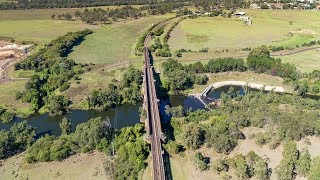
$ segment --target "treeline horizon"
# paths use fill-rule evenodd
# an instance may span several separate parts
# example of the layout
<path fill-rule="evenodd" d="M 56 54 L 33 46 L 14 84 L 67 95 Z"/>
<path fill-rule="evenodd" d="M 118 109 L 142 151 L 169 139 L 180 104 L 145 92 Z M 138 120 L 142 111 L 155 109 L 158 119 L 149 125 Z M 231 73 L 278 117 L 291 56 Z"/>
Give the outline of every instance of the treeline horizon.
<path fill-rule="evenodd" d="M 111 0 L 63 0 L 65 1 L 59 0 L 19 0 L 15 1 L 8 1 L 0 3 L 0 10 L 4 10 L 27 9 L 35 9 L 58 8 L 82 8 L 89 7 L 108 6 L 131 5 L 150 5 L 166 3 L 186 3 L 186 5 L 192 5 L 200 8 L 204 10 L 211 10 L 218 7 L 225 8 L 233 8 L 240 7 L 240 8 L 250 5 L 243 0 L 162 0 L 164 1 L 156 0 L 115 0 L 117 1 Z"/>
<path fill-rule="evenodd" d="M 65 1 L 57 0 L 30 0 L 32 1 L 24 0 L 19 0 L 15 1 L 5 2 L 0 3 L 0 10 L 4 10 L 25 9 L 36 9 L 57 8 L 83 8 L 88 7 L 109 6 L 130 5 L 144 5 L 166 3 L 187 2 L 187 0 L 166 0 L 162 1 L 156 0 L 115 0 L 117 1 L 111 0 L 63 0 Z"/>

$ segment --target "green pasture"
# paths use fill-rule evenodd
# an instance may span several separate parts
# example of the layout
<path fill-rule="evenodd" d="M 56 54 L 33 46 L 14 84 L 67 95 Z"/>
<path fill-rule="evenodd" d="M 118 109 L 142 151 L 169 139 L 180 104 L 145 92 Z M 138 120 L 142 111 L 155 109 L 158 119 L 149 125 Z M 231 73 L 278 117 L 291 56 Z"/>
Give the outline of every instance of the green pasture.
<path fill-rule="evenodd" d="M 74 21 L 52 20 L 19 20 L 17 21 L 0 21 L 0 36 L 11 37 L 19 41 L 24 40 L 30 40 L 40 42 L 48 42 L 57 37 L 63 35 L 68 32 L 73 31 L 78 31 L 82 29 L 88 28 L 93 29 L 96 27 L 94 26 L 87 25 L 79 21 Z"/>
<path fill-rule="evenodd" d="M 130 60 L 135 59 L 143 59 L 143 57 L 136 57 L 134 54 L 134 49 L 137 38 L 143 32 L 154 23 L 156 23 L 170 17 L 171 15 L 165 15 L 161 16 L 151 16 L 134 20 L 119 22 L 113 24 L 107 25 L 103 25 L 92 34 L 86 37 L 84 42 L 82 42 L 79 46 L 75 47 L 73 51 L 69 56 L 77 62 L 84 63 L 104 63 L 108 64 L 119 63 Z"/>
<path fill-rule="evenodd" d="M 0 107 L 4 107 L 8 109 L 17 113 L 19 117 L 20 116 L 28 116 L 32 114 L 33 113 L 31 105 L 28 103 L 24 103 L 20 101 L 22 100 L 16 100 L 16 96 L 15 98 L 16 93 L 21 91 L 24 90 L 25 86 L 26 80 L 21 80 L 23 81 L 8 82 L 2 83 L 0 86 Z"/>
<path fill-rule="evenodd" d="M 54 8 L 52 9 L 38 9 L 18 10 L 1 10 L 0 13 L 0 21 L 6 21 L 25 20 L 42 20 L 51 19 L 52 14 L 53 15 L 58 15 L 64 13 L 69 13 L 73 15 L 77 10 L 82 11 L 86 8 Z M 104 9 L 115 9 L 124 6 L 101 6 L 99 7 L 88 7 L 87 9 L 99 8 Z M 134 7 L 139 7 L 142 5 L 134 5 Z M 0 2 L 2 1 L 4 0 L 0 0 Z"/>
<path fill-rule="evenodd" d="M 243 21 L 235 17 L 231 18 L 215 17 L 202 17 L 195 19 L 187 19 L 183 21 L 173 30 L 169 43 L 171 49 L 176 50 L 184 48 L 185 49 L 198 50 L 204 48 L 208 48 L 212 50 L 235 49 L 239 49 L 247 47 L 254 47 L 262 45 L 272 45 L 289 47 L 293 47 L 315 39 L 320 39 L 320 12 L 308 10 L 244 10 L 252 20 L 253 24 L 249 26 L 244 25 Z"/>
<path fill-rule="evenodd" d="M 282 61 L 282 62 L 286 62 L 290 63 L 295 64 L 298 69 L 302 72 L 311 72 L 314 70 L 320 70 L 320 49 L 314 49 L 316 50 L 312 50 L 300 53 L 281 57 Z"/>

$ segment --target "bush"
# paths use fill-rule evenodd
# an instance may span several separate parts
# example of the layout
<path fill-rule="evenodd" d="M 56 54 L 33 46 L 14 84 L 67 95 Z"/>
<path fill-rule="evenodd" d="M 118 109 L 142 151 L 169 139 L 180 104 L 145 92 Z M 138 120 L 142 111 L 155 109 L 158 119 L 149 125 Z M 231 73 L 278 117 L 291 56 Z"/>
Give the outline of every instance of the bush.
<path fill-rule="evenodd" d="M 209 166 L 208 165 L 209 161 L 208 163 L 208 158 L 205 158 L 200 152 L 196 152 L 198 153 L 195 153 L 195 158 L 194 156 L 195 162 L 195 164 L 197 167 L 198 168 L 202 171 L 208 170 Z"/>
<path fill-rule="evenodd" d="M 318 156 L 314 158 L 313 157 L 310 169 L 308 176 L 308 179 L 311 180 L 316 180 L 320 179 L 320 156 Z"/>
<path fill-rule="evenodd" d="M 227 172 L 229 169 L 229 164 L 226 159 L 219 159 L 213 163 L 212 168 L 213 170 L 219 173 L 223 172 Z"/>
<path fill-rule="evenodd" d="M 11 112 L 4 108 L 0 107 L 0 119 L 2 122 L 3 123 L 9 123 L 13 121 L 15 114 Z"/>
<path fill-rule="evenodd" d="M 298 161 L 297 162 L 297 167 L 296 165 L 298 173 L 298 174 L 305 177 L 307 176 L 311 166 L 311 156 L 308 151 L 309 150 L 305 150 L 300 156 Z"/>
<path fill-rule="evenodd" d="M 66 99 L 62 96 L 50 96 L 46 102 L 46 108 L 48 109 L 49 115 L 50 116 L 60 116 L 67 112 L 67 108 L 70 103 L 69 100 Z"/>
<path fill-rule="evenodd" d="M 68 83 L 64 83 L 59 89 L 60 92 L 63 92 L 67 90 L 68 88 L 69 90 L 70 84 Z"/>
<path fill-rule="evenodd" d="M 311 87 L 311 92 L 315 94 L 318 94 L 319 92 L 319 87 L 316 85 L 315 85 Z"/>
<path fill-rule="evenodd" d="M 208 79 L 209 78 L 205 75 L 195 75 L 197 76 L 193 76 L 193 82 L 196 84 L 201 85 L 205 85 L 207 83 Z"/>

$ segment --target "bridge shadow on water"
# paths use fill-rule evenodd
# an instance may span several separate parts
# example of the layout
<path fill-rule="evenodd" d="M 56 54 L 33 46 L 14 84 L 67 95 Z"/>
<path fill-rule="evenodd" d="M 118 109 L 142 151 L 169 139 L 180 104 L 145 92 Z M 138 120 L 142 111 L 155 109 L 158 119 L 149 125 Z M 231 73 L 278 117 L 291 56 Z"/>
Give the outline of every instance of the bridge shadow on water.
<path fill-rule="evenodd" d="M 166 105 L 170 105 L 170 100 L 169 95 L 167 91 L 163 86 L 162 82 L 161 81 L 160 74 L 154 71 L 154 75 L 155 83 L 157 98 L 160 100 L 159 109 L 162 125 L 162 130 L 164 133 L 166 137 L 167 141 L 170 140 L 175 140 L 174 134 L 174 130 L 170 123 L 171 116 L 170 116 L 165 113 L 165 109 Z M 164 151 L 163 158 L 166 180 L 173 180 L 171 168 L 170 157 L 169 153 L 163 148 Z M 150 63 L 153 67 L 154 65 L 154 59 L 151 53 L 150 54 Z"/>

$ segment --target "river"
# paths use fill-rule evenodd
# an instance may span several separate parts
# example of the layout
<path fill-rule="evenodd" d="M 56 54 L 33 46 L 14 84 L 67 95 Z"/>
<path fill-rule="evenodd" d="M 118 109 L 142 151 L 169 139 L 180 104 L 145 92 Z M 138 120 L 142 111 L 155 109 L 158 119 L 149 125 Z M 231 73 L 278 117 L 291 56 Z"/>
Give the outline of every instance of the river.
<path fill-rule="evenodd" d="M 54 135 L 60 135 L 61 133 L 59 124 L 65 116 L 67 118 L 72 122 L 72 131 L 74 131 L 77 125 L 85 122 L 92 118 L 101 117 L 109 120 L 112 127 L 116 129 L 120 129 L 129 126 L 133 126 L 140 122 L 139 109 L 142 105 L 142 103 L 139 103 L 135 105 L 130 105 L 128 104 L 120 106 L 118 109 L 111 109 L 102 112 L 93 110 L 85 111 L 87 110 L 72 110 L 63 116 L 51 117 L 47 114 L 36 114 L 31 117 L 27 118 L 15 118 L 13 122 L 6 124 L 0 123 L 0 130 L 8 130 L 14 123 L 18 123 L 26 120 L 28 124 L 36 128 L 37 135 L 49 134 Z M 182 106 L 184 111 L 191 110 L 206 109 L 206 104 L 220 98 L 222 92 L 228 92 L 230 87 L 233 87 L 234 90 L 238 92 L 238 94 L 244 95 L 246 92 L 244 88 L 240 86 L 224 86 L 210 91 L 207 96 L 200 99 L 194 96 L 176 95 L 170 96 L 170 102 L 172 107 Z M 160 110 L 164 118 L 165 102 L 164 104 L 160 104 Z M 313 99 L 319 99 L 319 96 L 310 96 L 305 96 Z M 165 121 L 169 120 L 168 117 Z"/>

